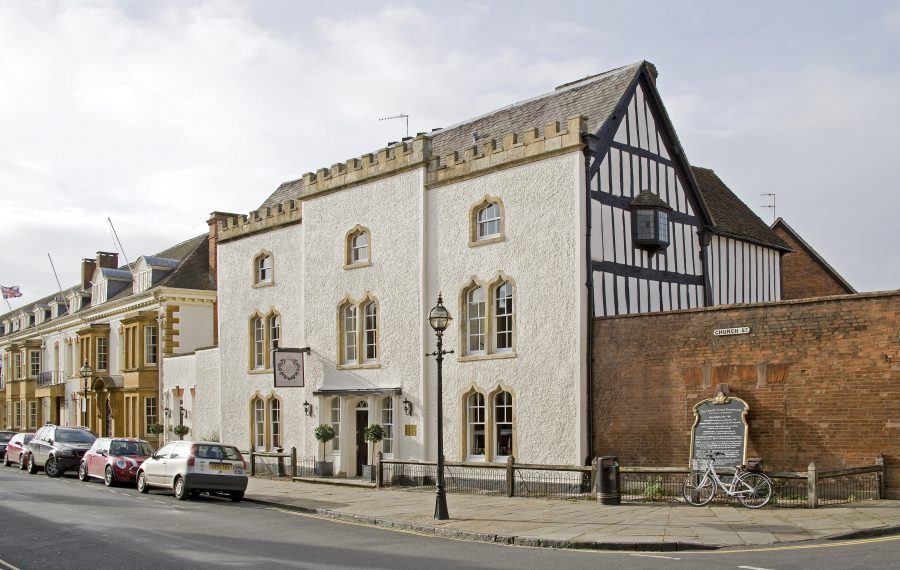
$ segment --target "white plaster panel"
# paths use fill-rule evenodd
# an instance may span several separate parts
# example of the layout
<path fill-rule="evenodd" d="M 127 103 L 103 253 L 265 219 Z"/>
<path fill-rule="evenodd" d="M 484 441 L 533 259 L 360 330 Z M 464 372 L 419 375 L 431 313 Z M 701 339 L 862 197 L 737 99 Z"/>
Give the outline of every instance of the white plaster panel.
<path fill-rule="evenodd" d="M 584 263 L 579 224 L 584 182 L 578 171 L 584 165 L 580 153 L 572 153 L 428 190 L 428 228 L 426 305 L 430 308 L 440 290 L 454 319 L 444 336 L 446 348 L 458 351 L 445 360 L 444 391 L 445 453 L 449 460 L 461 458 L 462 395 L 474 386 L 486 394 L 501 386 L 510 390 L 514 396 L 518 461 L 540 463 L 580 463 L 583 459 L 577 452 L 583 420 L 578 397 L 583 356 L 579 350 L 579 315 L 583 284 L 579 282 L 580 266 Z M 513 279 L 516 285 L 515 316 L 516 358 L 460 362 L 460 292 L 472 277 L 489 280 L 501 273 Z M 486 195 L 501 197 L 505 210 L 505 241 L 472 248 L 468 244 L 468 211 Z M 425 377 L 430 390 L 435 384 L 435 364 L 428 359 Z M 428 330 L 427 349 L 433 350 L 435 336 Z"/>
<path fill-rule="evenodd" d="M 306 346 L 303 312 L 302 230 L 300 225 L 293 225 L 218 245 L 219 349 L 221 387 L 220 408 L 222 440 L 246 449 L 252 444 L 249 429 L 249 401 L 255 393 L 265 398 L 275 393 L 282 399 L 284 445 L 287 449 L 295 445 L 301 458 L 310 447 L 306 435 L 312 431 L 303 412 L 302 403 L 307 397 L 312 401 L 309 388 L 274 389 L 272 372 L 254 373 L 249 372 L 249 320 L 256 311 L 264 315 L 273 309 L 281 315 L 281 346 L 296 348 Z M 273 255 L 273 285 L 253 287 L 253 258 L 264 249 Z M 198 378 L 197 407 L 205 408 L 200 396 L 213 388 L 200 390 L 209 384 L 205 378 Z M 206 374 L 213 374 L 216 367 L 204 363 L 200 368 Z M 206 351 L 213 358 L 214 351 Z"/>
<path fill-rule="evenodd" d="M 211 306 L 200 306 L 180 305 L 176 315 L 180 321 L 176 326 L 179 346 L 175 348 L 174 353 L 183 353 L 192 352 L 196 349 L 213 345 L 213 312 Z"/>

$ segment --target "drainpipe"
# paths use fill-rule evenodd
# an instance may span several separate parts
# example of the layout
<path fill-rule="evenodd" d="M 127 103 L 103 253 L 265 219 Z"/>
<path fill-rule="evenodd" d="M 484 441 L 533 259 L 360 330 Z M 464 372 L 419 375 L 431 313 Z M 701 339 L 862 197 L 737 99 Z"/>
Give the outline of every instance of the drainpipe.
<path fill-rule="evenodd" d="M 585 465 L 590 465 L 594 452 L 594 415 L 593 380 L 593 349 L 594 289 L 592 263 L 591 236 L 592 227 L 591 216 L 590 167 L 589 166 L 590 150 L 588 138 L 583 136 L 584 148 L 585 190 L 585 242 L 586 284 L 588 301 L 587 306 L 588 313 L 586 337 L 586 364 L 587 386 L 587 412 L 586 417 L 587 425 L 588 455 L 585 459 Z"/>
<path fill-rule="evenodd" d="M 157 316 L 158 358 L 157 366 L 158 368 L 158 388 L 157 411 L 157 420 L 163 419 L 162 423 L 164 427 L 161 444 L 167 443 L 168 437 L 167 420 L 163 412 L 163 408 L 164 400 L 163 396 L 164 392 L 164 370 L 165 338 L 163 329 L 164 321 L 164 311 L 157 292 L 155 297 L 159 304 Z"/>

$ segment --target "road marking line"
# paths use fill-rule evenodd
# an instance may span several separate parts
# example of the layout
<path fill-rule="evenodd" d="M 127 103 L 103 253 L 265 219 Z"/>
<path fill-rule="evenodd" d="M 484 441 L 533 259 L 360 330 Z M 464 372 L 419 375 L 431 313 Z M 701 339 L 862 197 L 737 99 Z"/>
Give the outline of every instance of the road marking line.
<path fill-rule="evenodd" d="M 654 558 L 658 559 L 681 560 L 681 558 L 660 555 L 640 554 L 631 554 L 631 556 L 639 557 Z M 740 568 L 745 568 L 744 566 Z M 763 570 L 762 568 L 758 570 Z"/>
<path fill-rule="evenodd" d="M 832 548 L 846 546 L 853 546 L 881 542 L 900 541 L 900 536 L 887 536 L 874 538 L 814 544 L 783 546 L 777 547 L 749 548 L 737 550 L 725 550 L 703 551 L 691 552 L 690 555 L 721 555 L 741 553 L 749 553 L 778 551 L 799 550 L 819 548 Z"/>
<path fill-rule="evenodd" d="M 770 569 L 752 566 L 738 566 L 738 568 L 746 570 L 772 570 Z"/>
<path fill-rule="evenodd" d="M 0 564 L 11 570 L 20 570 L 19 568 L 13 565 L 8 563 L 1 559 L 0 560 Z"/>

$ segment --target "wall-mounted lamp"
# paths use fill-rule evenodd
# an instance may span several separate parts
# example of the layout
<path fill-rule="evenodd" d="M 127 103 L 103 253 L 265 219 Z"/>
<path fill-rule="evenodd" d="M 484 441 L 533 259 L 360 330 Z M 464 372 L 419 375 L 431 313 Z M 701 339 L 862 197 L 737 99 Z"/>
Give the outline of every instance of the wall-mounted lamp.
<path fill-rule="evenodd" d="M 312 415 L 313 408 L 311 403 L 307 401 L 304 401 L 303 406 L 303 410 L 304 408 L 305 415 L 311 417 Z"/>
<path fill-rule="evenodd" d="M 164 415 L 166 418 L 170 418 L 171 416 L 171 410 L 167 407 L 165 407 L 164 410 Z"/>
<path fill-rule="evenodd" d="M 402 401 L 402 403 L 405 414 L 408 416 L 412 416 L 413 408 L 413 403 L 406 398 Z"/>

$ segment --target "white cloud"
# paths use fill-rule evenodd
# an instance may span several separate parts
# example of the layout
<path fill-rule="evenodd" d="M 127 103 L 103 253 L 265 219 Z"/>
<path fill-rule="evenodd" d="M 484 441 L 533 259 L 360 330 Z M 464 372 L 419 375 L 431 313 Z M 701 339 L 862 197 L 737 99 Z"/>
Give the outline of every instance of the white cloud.
<path fill-rule="evenodd" d="M 701 73 L 701 68 L 729 69 L 722 61 L 743 45 L 732 34 L 727 49 L 710 44 L 701 55 L 646 27 L 667 24 L 668 17 L 644 17 L 658 10 L 639 6 L 603 11 L 562 0 L 558 5 L 470 2 L 451 9 L 442 4 L 397 3 L 384 6 L 282 2 L 262 4 L 238 1 L 68 3 L 51 1 L 0 3 L 0 192 L 0 283 L 21 285 L 30 300 L 51 292 L 45 252 L 52 251 L 64 284 L 76 282 L 79 259 L 111 246 L 105 217 L 113 217 L 130 257 L 154 252 L 204 231 L 206 215 L 213 210 L 247 212 L 261 203 L 280 181 L 375 150 L 403 135 L 402 123 L 376 119 L 402 112 L 410 115 L 410 134 L 453 123 L 554 88 L 556 84 L 657 55 L 663 96 L 690 155 L 726 173 L 736 172 L 741 186 L 770 188 L 790 179 L 792 193 L 806 175 L 809 187 L 822 187 L 829 180 L 819 172 L 837 164 L 812 167 L 832 136 L 854 144 L 844 152 L 847 173 L 863 170 L 871 182 L 890 179 L 860 147 L 866 139 L 896 146 L 896 139 L 884 134 L 898 122 L 883 111 L 899 91 L 895 81 L 860 70 L 856 76 L 813 62 L 797 74 L 780 60 L 719 74 Z M 888 275 L 896 282 L 900 276 L 871 264 L 857 273 Z M 846 240 L 861 249 L 857 235 Z M 830 258 L 831 243 L 820 249 Z M 799 208 L 791 216 L 810 215 Z"/>

